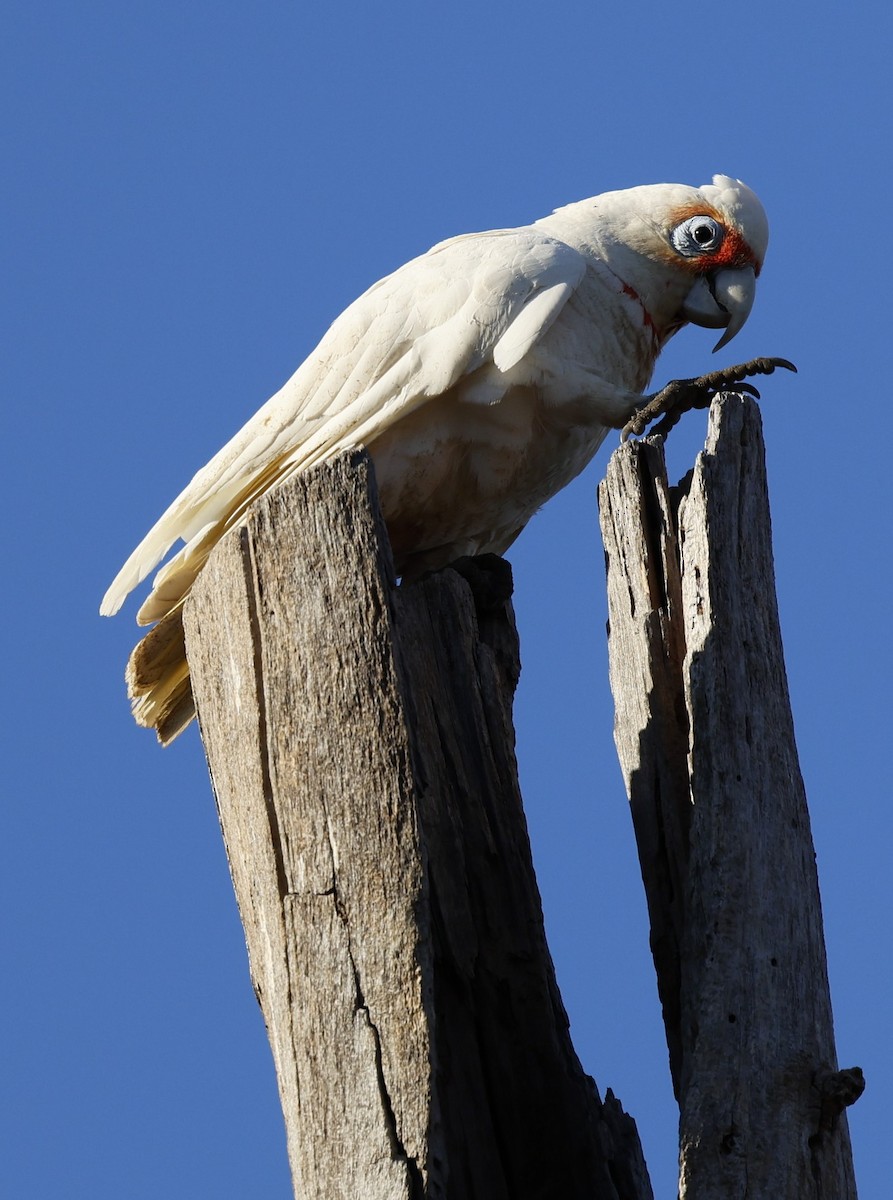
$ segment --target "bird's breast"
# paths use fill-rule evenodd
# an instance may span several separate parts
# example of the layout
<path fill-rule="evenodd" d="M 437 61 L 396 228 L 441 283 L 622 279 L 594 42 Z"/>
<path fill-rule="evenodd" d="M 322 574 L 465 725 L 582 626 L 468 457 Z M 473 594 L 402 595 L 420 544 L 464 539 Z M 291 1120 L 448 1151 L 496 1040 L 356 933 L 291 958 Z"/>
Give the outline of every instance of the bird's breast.
<path fill-rule="evenodd" d="M 464 399 L 462 384 L 418 409 L 370 444 L 383 512 L 389 531 L 398 573 L 411 575 L 438 568 L 466 554 L 503 553 L 538 509 L 587 465 L 607 432 L 601 425 L 587 428 L 565 422 L 560 412 L 547 405 L 540 390 L 532 386 L 512 386 L 497 403 L 486 405 Z"/>
<path fill-rule="evenodd" d="M 652 332 L 634 302 L 593 273 L 569 300 L 556 321 L 523 360 L 505 376 L 490 363 L 469 374 L 441 396 L 432 397 L 369 444 L 398 571 L 410 574 L 443 566 L 461 555 L 505 551 L 539 508 L 584 469 L 605 437 L 608 422 L 599 420 L 599 387 L 637 394 L 649 380 L 656 353 Z"/>

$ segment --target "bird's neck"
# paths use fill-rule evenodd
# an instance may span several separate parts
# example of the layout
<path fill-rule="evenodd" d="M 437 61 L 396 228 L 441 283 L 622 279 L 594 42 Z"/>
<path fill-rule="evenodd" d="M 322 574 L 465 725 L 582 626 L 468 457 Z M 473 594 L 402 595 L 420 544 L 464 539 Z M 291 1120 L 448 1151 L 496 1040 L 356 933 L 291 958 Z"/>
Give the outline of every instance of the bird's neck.
<path fill-rule="evenodd" d="M 570 245 L 588 260 L 591 270 L 604 279 L 616 281 L 616 289 L 641 307 L 644 322 L 653 332 L 657 353 L 665 343 L 685 322 L 680 316 L 681 307 L 692 281 L 668 264 L 649 257 L 636 248 L 635 238 L 631 236 L 629 211 L 619 209 L 610 203 L 613 193 L 598 198 L 598 206 L 594 207 L 592 201 L 585 201 L 565 207 L 535 223 L 537 229 Z"/>

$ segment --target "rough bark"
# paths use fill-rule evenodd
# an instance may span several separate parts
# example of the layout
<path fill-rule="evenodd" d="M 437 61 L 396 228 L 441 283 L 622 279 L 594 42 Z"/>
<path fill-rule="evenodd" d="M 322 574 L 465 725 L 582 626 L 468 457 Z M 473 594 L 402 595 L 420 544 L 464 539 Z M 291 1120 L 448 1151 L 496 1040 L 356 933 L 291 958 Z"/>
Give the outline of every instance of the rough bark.
<path fill-rule="evenodd" d="M 326 1200 L 447 1198 L 451 1200 L 646 1200 L 651 1194 L 634 1124 L 609 1093 L 603 1104 L 574 1054 L 543 931 L 514 761 L 511 703 L 519 669 L 517 640 L 504 577 L 473 560 L 464 574 L 450 569 L 409 588 L 396 588 L 368 459 L 356 452 L 298 477 L 262 500 L 213 553 L 185 607 L 187 648 L 200 724 L 249 951 L 251 974 L 269 1031 L 284 1112 L 296 1195 Z"/>
<path fill-rule="evenodd" d="M 652 927 L 652 946 L 680 1115 L 680 1196 L 685 1200 L 729 1200 L 734 1197 L 847 1200 L 856 1196 L 845 1109 L 862 1091 L 861 1071 L 837 1069 L 816 867 L 806 799 L 798 763 L 777 612 L 763 443 L 758 407 L 747 396 L 727 395 L 714 402 L 705 450 L 678 489 L 668 488 L 660 439 L 625 444 L 613 456 L 599 494 L 608 575 L 610 672 L 616 707 L 615 738 L 628 789 Z"/>

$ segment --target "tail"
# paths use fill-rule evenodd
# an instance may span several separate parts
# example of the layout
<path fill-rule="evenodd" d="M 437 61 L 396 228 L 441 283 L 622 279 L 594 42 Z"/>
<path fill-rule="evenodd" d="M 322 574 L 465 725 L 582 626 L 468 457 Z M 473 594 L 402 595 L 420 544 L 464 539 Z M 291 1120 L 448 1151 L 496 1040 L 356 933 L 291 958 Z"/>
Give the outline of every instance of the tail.
<path fill-rule="evenodd" d="M 162 745 L 168 745 L 186 728 L 196 715 L 186 655 L 181 603 L 161 619 L 138 643 L 132 652 L 126 670 L 126 680 L 134 718 L 143 727 L 154 728 Z"/>

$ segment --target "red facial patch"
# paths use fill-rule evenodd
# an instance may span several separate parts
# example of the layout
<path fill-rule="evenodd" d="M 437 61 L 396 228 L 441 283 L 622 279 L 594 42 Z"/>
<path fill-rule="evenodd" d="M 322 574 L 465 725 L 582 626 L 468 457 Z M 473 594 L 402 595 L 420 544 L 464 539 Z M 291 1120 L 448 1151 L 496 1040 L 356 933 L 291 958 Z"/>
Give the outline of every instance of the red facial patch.
<path fill-rule="evenodd" d="M 739 230 L 730 224 L 724 215 L 708 204 L 700 203 L 683 207 L 674 212 L 672 222 L 673 228 L 691 217 L 707 215 L 717 221 L 724 231 L 723 239 L 718 249 L 712 252 L 706 251 L 688 260 L 688 264 L 695 273 L 718 267 L 736 268 L 752 266 L 757 277 L 760 273 L 761 266 Z"/>

